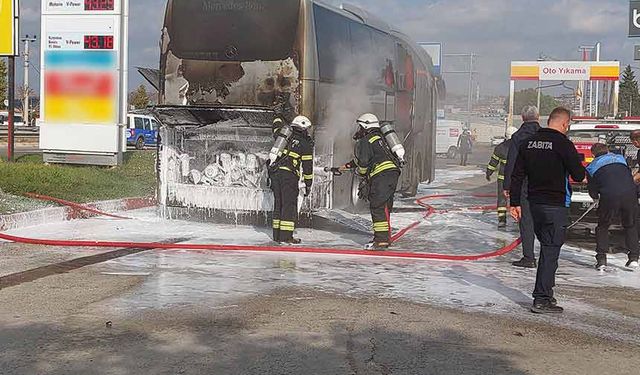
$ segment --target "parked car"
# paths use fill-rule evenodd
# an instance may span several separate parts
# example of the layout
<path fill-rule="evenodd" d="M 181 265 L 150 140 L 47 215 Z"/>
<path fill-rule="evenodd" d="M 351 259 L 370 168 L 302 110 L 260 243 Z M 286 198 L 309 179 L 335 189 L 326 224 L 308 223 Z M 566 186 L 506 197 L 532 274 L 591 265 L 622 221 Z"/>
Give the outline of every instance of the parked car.
<path fill-rule="evenodd" d="M 159 124 L 152 116 L 139 114 L 129 114 L 127 122 L 128 135 L 127 136 L 127 145 L 131 146 L 135 146 L 136 149 L 141 150 L 146 146 L 155 145 L 157 144 Z"/>
<path fill-rule="evenodd" d="M 22 115 L 14 115 L 14 126 L 24 126 L 25 124 Z M 8 114 L 4 112 L 0 114 L 0 125 L 8 126 Z"/>

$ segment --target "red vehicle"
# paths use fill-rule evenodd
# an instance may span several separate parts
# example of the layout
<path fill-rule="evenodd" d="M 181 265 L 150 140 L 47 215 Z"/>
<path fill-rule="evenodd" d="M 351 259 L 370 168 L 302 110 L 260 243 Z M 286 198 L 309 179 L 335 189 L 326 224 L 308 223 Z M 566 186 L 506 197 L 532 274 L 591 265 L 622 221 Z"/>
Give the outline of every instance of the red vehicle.
<path fill-rule="evenodd" d="M 640 130 L 640 118 L 625 118 L 621 120 L 586 118 L 575 118 L 568 135 L 569 139 L 574 143 L 578 152 L 584 156 L 584 165 L 586 166 L 594 160 L 590 148 L 596 143 L 605 143 L 615 152 L 623 153 L 631 167 L 635 168 L 638 163 L 636 158 L 638 150 L 631 142 L 630 133 L 634 130 Z M 578 220 L 594 203 L 588 193 L 586 185 L 581 182 L 571 181 L 573 192 L 571 201 L 570 214 L 572 220 Z M 597 222 L 596 211 L 594 210 L 580 222 L 589 225 Z"/>

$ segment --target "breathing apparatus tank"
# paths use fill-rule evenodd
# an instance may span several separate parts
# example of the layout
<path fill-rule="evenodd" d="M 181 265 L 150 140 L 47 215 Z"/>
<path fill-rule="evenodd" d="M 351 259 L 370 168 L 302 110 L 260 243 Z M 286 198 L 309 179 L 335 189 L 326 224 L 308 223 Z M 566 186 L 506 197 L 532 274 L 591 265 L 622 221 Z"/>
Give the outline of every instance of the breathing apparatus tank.
<path fill-rule="evenodd" d="M 400 139 L 393 126 L 391 122 L 387 122 L 382 124 L 380 129 L 389 147 L 394 155 L 398 158 L 400 162 L 405 163 L 404 157 L 406 153 L 405 149 Z"/>
<path fill-rule="evenodd" d="M 279 156 L 281 156 L 293 134 L 293 130 L 290 125 L 283 125 L 278 131 L 276 137 L 273 147 L 270 151 L 269 158 L 271 164 L 275 163 Z"/>

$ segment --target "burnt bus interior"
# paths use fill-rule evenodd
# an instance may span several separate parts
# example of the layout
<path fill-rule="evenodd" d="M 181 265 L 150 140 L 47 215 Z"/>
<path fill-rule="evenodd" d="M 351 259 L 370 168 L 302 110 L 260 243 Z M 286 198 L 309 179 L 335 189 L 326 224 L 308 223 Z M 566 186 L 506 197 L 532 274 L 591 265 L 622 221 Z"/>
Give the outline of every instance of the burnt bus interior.
<path fill-rule="evenodd" d="M 314 123 L 316 177 L 312 201 L 305 203 L 309 209 L 326 208 L 344 208 L 354 204 L 355 179 L 342 178 L 332 182 L 332 176 L 322 174 L 322 167 L 346 162 L 351 159 L 356 118 L 363 112 L 373 112 L 384 120 L 393 122 L 407 149 L 408 164 L 403 171 L 401 190 L 414 195 L 419 183 L 433 179 L 434 166 L 435 118 L 439 78 L 433 76 L 431 60 L 423 50 L 405 36 L 360 9 L 345 5 L 339 9 L 311 0 L 214 0 L 169 0 L 161 40 L 161 56 L 158 86 L 164 119 L 181 106 L 191 107 L 190 113 L 224 111 L 226 120 L 240 118 L 246 115 L 229 115 L 235 111 L 260 110 L 270 111 L 271 116 L 253 116 L 251 121 L 212 121 L 213 115 L 199 116 L 210 119 L 197 125 L 181 126 L 180 121 L 162 122 L 170 128 L 165 143 L 177 154 L 195 154 L 193 163 L 211 171 L 221 160 L 220 153 L 244 160 L 247 155 L 263 159 L 273 138 L 266 132 L 276 112 L 291 117 L 299 113 L 310 117 Z M 183 144 L 209 137 L 206 148 L 210 153 L 215 140 L 211 133 L 226 133 L 223 149 L 216 155 L 205 156 L 206 151 Z M 264 183 L 253 186 L 214 186 L 208 183 L 209 194 L 214 194 L 216 188 L 230 188 L 268 190 Z M 250 151 L 242 141 L 242 127 L 248 127 L 254 138 Z M 259 198 L 252 207 L 260 211 L 268 210 L 268 199 Z M 181 184 L 194 184 L 190 177 L 182 176 Z M 184 202 L 173 202 L 180 206 L 201 204 Z M 209 136 L 195 134 L 205 128 Z M 255 149 L 259 143 L 267 145 L 263 150 Z M 258 133 L 265 137 L 257 143 Z M 222 204 L 211 209 L 225 209 Z"/>

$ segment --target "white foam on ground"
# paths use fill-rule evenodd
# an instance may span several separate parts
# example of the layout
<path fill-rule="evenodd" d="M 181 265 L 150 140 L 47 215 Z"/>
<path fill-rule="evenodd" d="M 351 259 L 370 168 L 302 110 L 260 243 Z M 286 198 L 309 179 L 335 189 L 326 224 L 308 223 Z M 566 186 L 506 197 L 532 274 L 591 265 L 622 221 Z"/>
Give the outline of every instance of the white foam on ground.
<path fill-rule="evenodd" d="M 97 271 L 112 275 L 148 275 L 141 286 L 125 294 L 103 302 L 102 308 L 125 314 L 133 310 L 166 308 L 174 306 L 197 305 L 221 309 L 240 298 L 268 294 L 279 288 L 298 287 L 358 297 L 396 298 L 409 301 L 535 320 L 581 330 L 604 337 L 639 343 L 640 337 L 631 334 L 640 330 L 640 319 L 621 315 L 591 304 L 588 300 L 563 296 L 562 291 L 564 287 L 622 287 L 640 289 L 640 273 L 624 271 L 625 255 L 610 256 L 610 272 L 600 273 L 592 268 L 594 252 L 565 245 L 557 278 L 558 298 L 569 311 L 561 319 L 532 316 L 528 311 L 536 271 L 513 268 L 509 263 L 520 257 L 519 249 L 509 256 L 478 262 L 459 262 L 425 261 L 322 255 L 187 251 L 147 251 L 93 266 Z M 272 245 L 269 228 L 198 223 L 158 219 L 155 209 L 144 209 L 126 213 L 137 220 L 119 220 L 99 218 L 14 230 L 11 234 L 38 238 L 107 240 L 149 242 L 163 241 L 172 238 L 185 238 L 192 243 L 205 243 L 251 245 Z M 430 218 L 396 244 L 397 248 L 453 254 L 464 254 L 490 251 L 510 243 L 518 234 L 514 225 L 506 232 L 495 231 L 495 213 L 457 212 Z M 302 228 L 298 233 L 306 245 L 359 249 L 370 238 L 360 234 L 350 235 Z M 393 214 L 394 223 L 405 224 L 422 218 L 419 212 Z M 448 181 L 470 177 L 468 172 L 447 174 Z M 449 200 L 441 200 L 435 203 L 447 204 Z"/>

